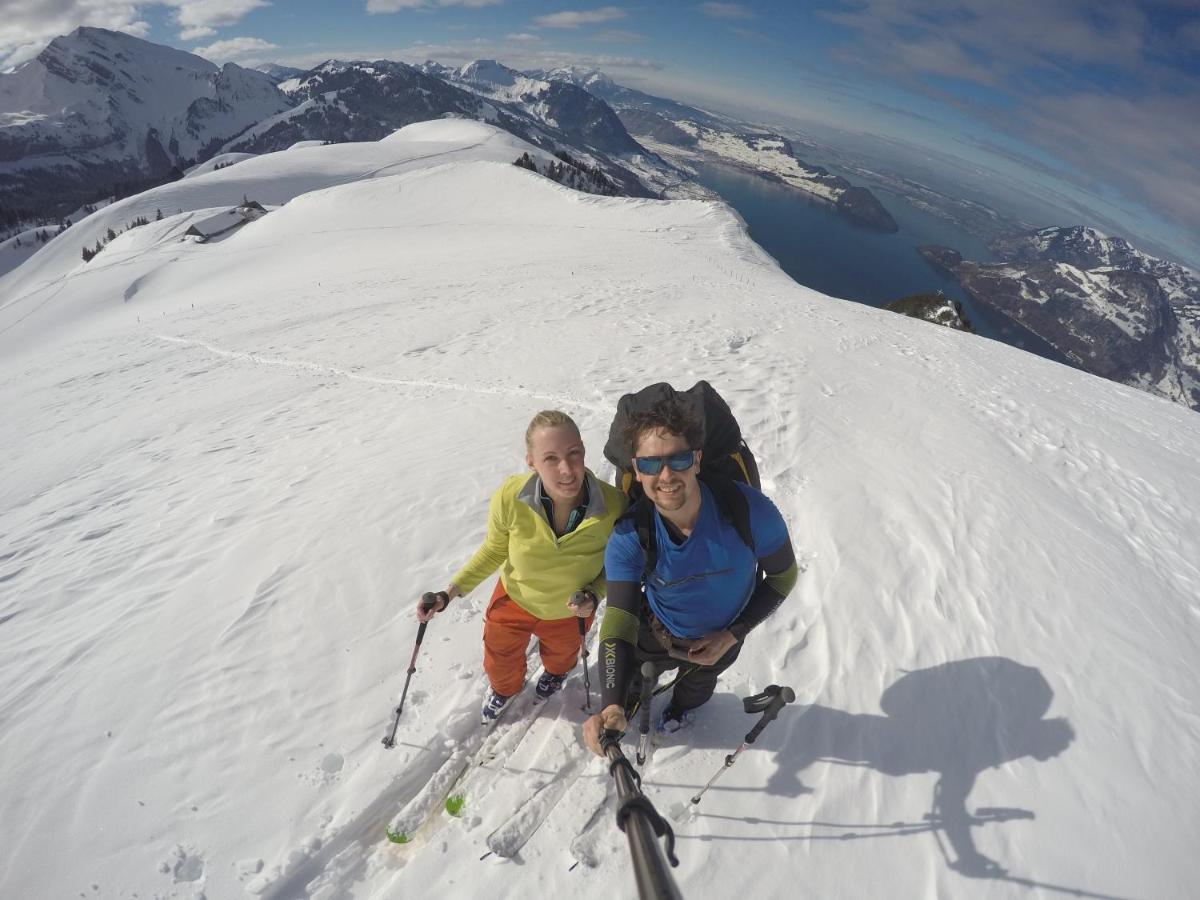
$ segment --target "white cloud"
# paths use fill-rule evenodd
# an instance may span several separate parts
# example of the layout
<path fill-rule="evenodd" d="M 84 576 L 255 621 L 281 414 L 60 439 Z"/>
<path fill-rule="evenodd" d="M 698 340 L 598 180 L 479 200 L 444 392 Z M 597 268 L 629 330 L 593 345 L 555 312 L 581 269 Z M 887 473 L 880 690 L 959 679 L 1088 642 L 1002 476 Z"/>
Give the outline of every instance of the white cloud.
<path fill-rule="evenodd" d="M 3 3 L 3 14 L 0 18 L 0 69 L 16 65 L 38 55 L 53 38 L 67 34 L 81 26 L 97 27 L 118 30 L 141 37 L 149 33 L 149 25 L 140 18 L 138 4 L 113 0 L 50 0 L 43 2 Z"/>
<path fill-rule="evenodd" d="M 738 3 L 704 2 L 698 7 L 703 14 L 712 18 L 725 19 L 751 19 L 756 18 L 756 14 L 746 7 Z"/>
<path fill-rule="evenodd" d="M 608 29 L 596 32 L 590 36 L 590 40 L 598 42 L 611 43 L 634 43 L 644 40 L 644 36 L 638 33 L 626 30 L 612 29 Z"/>
<path fill-rule="evenodd" d="M 309 57 L 301 57 L 279 61 L 299 65 L 322 61 L 330 55 L 340 59 L 369 59 L 378 58 L 397 59 L 411 63 L 434 60 L 446 65 L 461 65 L 479 58 L 495 59 L 516 70 L 547 69 L 568 66 L 602 69 L 615 76 L 628 72 L 661 71 L 663 64 L 651 59 L 617 55 L 579 53 L 551 49 L 526 41 L 502 40 L 492 41 L 476 39 L 472 41 L 436 44 L 419 42 L 404 47 L 378 51 L 328 54 L 320 60 Z"/>
<path fill-rule="evenodd" d="M 183 29 L 179 34 L 179 40 L 184 41 L 191 41 L 212 36 L 218 33 L 215 29 L 205 26 L 194 26 Z"/>
<path fill-rule="evenodd" d="M 533 42 L 542 40 L 540 36 L 528 33 L 514 33 L 506 36 L 506 40 L 521 42 Z"/>
<path fill-rule="evenodd" d="M 587 25 L 593 25 L 624 18 L 626 14 L 624 10 L 614 6 L 606 6 L 597 9 L 584 11 L 564 11 L 535 17 L 534 21 L 539 27 L 571 29 Z"/>
<path fill-rule="evenodd" d="M 236 37 L 230 39 L 218 41 L 206 47 L 195 47 L 191 52 L 217 63 L 234 62 L 264 62 L 263 55 L 269 51 L 277 49 L 277 45 L 256 37 Z"/>
<path fill-rule="evenodd" d="M 217 28 L 226 27 L 236 24 L 247 14 L 255 9 L 270 5 L 266 0 L 163 0 L 164 4 L 175 9 L 175 20 L 182 28 Z"/>
<path fill-rule="evenodd" d="M 366 10 L 370 14 L 382 14 L 393 13 L 409 9 L 427 9 L 437 7 L 447 7 L 460 6 L 470 8 L 478 8 L 502 4 L 505 0 L 368 0 Z"/>
<path fill-rule="evenodd" d="M 172 11 L 172 19 L 181 28 L 181 40 L 193 40 L 215 34 L 215 29 L 235 24 L 250 11 L 268 4 L 267 0 L 43 0 L 13 3 L 9 0 L 0 0 L 0 68 L 10 67 L 35 56 L 55 37 L 65 35 L 82 26 L 105 28 L 145 38 L 151 27 L 141 16 L 150 7 L 164 7 Z"/>

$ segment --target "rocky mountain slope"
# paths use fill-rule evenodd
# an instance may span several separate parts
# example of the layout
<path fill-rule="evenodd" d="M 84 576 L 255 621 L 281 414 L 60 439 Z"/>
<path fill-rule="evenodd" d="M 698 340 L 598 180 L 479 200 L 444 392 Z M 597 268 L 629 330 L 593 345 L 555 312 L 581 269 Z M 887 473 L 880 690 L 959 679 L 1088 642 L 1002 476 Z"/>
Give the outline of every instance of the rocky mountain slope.
<path fill-rule="evenodd" d="M 1086 371 L 1151 392 L 1200 410 L 1200 278 L 1186 268 L 1142 253 L 1123 239 L 1108 237 L 1090 227 L 1046 227 L 995 241 L 992 247 L 1005 262 L 987 265 L 962 259 L 958 253 L 946 247 L 921 247 L 923 257 L 955 275 L 973 298 L 1015 320 L 1051 344 Z"/>

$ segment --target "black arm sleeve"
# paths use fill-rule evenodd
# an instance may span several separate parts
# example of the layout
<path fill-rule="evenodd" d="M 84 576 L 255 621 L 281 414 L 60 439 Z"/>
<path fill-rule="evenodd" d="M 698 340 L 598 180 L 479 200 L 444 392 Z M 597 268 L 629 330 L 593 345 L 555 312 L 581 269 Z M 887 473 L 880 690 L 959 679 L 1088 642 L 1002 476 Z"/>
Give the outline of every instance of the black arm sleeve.
<path fill-rule="evenodd" d="M 790 592 L 797 580 L 797 567 L 793 548 L 789 538 L 778 551 L 759 561 L 766 577 L 757 586 L 742 612 L 727 628 L 739 642 L 745 639 L 746 634 L 774 612 Z"/>
<path fill-rule="evenodd" d="M 607 605 L 601 626 L 597 667 L 598 682 L 601 687 L 601 710 L 612 704 L 624 707 L 628 685 L 637 665 L 636 658 L 637 636 L 642 606 L 641 583 L 626 581 L 609 581 L 607 585 Z"/>

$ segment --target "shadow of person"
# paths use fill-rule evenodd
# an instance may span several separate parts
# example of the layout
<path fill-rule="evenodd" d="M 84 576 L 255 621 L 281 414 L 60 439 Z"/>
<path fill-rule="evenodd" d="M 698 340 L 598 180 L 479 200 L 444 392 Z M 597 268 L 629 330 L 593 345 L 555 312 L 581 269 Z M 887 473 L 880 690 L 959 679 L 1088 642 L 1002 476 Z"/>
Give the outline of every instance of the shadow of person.
<path fill-rule="evenodd" d="M 927 829 L 935 834 L 950 867 L 969 877 L 1006 877 L 1006 869 L 977 850 L 971 830 L 983 824 L 1014 818 L 1033 818 L 1032 811 L 997 809 L 968 812 L 967 799 L 978 775 L 989 768 L 1027 757 L 1045 761 L 1066 751 L 1075 733 L 1065 718 L 1045 719 L 1054 693 L 1039 670 L 998 656 L 955 661 L 907 673 L 885 690 L 879 703 L 884 715 L 854 714 L 815 705 L 792 717 L 769 749 L 777 749 L 778 767 L 768 783 L 768 790 L 775 795 L 796 796 L 807 791 L 800 778 L 803 770 L 817 761 L 866 766 L 891 776 L 937 773 L 931 812 L 926 815 Z"/>

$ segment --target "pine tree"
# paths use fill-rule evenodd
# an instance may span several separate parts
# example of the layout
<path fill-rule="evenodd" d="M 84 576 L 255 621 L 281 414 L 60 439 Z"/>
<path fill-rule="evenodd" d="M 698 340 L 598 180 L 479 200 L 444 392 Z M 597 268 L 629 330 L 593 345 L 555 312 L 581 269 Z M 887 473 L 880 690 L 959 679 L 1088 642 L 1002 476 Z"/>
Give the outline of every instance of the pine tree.
<path fill-rule="evenodd" d="M 164 218 L 160 207 L 156 212 L 156 221 L 160 221 Z"/>

